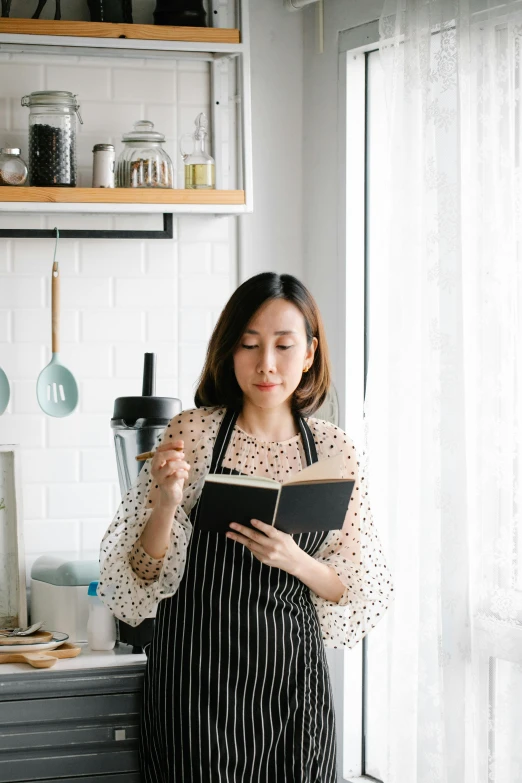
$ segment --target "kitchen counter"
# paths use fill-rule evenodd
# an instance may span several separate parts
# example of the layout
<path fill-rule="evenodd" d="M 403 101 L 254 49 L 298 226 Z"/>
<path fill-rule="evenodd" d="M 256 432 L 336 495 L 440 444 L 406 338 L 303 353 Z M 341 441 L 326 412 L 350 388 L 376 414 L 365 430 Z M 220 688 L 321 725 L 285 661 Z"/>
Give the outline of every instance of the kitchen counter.
<path fill-rule="evenodd" d="M 65 783 L 91 783 L 95 780 L 117 783 L 140 783 L 138 753 L 139 721 L 146 656 L 142 654 L 132 654 L 130 646 L 120 644 L 112 651 L 91 651 L 86 644 L 81 644 L 82 651 L 77 658 L 59 660 L 51 669 L 35 669 L 26 664 L 3 664 L 0 670 L 0 783 L 48 783 L 59 780 Z"/>
<path fill-rule="evenodd" d="M 97 668 L 108 668 L 133 665 L 144 665 L 146 661 L 146 654 L 132 654 L 132 647 L 124 644 L 119 644 L 111 651 L 92 651 L 86 643 L 77 643 L 83 649 L 76 658 L 66 659 L 58 659 L 56 664 L 48 669 L 36 669 L 25 663 L 1 664 L 0 669 L 0 683 L 4 676 L 23 673 L 45 676 L 55 672 L 74 671 Z"/>

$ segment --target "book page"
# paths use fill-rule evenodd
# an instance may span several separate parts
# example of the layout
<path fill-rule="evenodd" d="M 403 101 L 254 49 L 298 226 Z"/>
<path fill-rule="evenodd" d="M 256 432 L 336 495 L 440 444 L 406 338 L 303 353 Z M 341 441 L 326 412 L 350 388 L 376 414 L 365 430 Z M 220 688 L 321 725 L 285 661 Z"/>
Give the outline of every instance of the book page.
<path fill-rule="evenodd" d="M 342 454 L 339 454 L 334 457 L 320 460 L 304 469 L 283 482 L 283 485 L 300 483 L 313 480 L 332 480 L 341 478 Z"/>
<path fill-rule="evenodd" d="M 205 482 L 209 481 L 217 483 L 223 483 L 229 485 L 233 485 L 257 487 L 268 489 L 274 489 L 279 490 L 280 486 L 279 482 L 265 477 L 237 475 L 229 474 L 209 474 L 205 478 Z"/>

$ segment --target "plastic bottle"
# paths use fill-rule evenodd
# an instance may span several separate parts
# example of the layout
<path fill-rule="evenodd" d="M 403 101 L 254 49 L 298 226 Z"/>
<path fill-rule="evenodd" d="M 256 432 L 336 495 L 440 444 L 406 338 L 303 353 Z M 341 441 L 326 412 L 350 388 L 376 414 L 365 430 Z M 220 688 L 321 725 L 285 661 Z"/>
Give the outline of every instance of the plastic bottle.
<path fill-rule="evenodd" d="M 113 650 L 116 640 L 116 631 L 115 618 L 97 595 L 97 590 L 98 582 L 94 581 L 90 583 L 88 590 L 89 614 L 87 626 L 87 637 L 89 646 L 91 650 Z"/>

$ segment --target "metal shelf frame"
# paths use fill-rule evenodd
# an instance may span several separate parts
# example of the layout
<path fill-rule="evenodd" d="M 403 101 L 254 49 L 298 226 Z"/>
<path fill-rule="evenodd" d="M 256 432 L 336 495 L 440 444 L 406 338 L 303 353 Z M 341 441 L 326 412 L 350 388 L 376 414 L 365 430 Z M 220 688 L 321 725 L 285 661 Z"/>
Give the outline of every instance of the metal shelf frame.
<path fill-rule="evenodd" d="M 69 231 L 69 236 L 77 238 L 135 238 L 168 238 L 173 214 L 190 214 L 237 215 L 253 211 L 252 139 L 249 24 L 248 0 L 234 0 L 236 24 L 241 36 L 241 43 L 235 44 L 133 39 L 82 38 L 65 36 L 27 35 L 0 33 L 0 52 L 105 57 L 120 57 L 203 60 L 210 64 L 212 154 L 216 162 L 216 189 L 228 189 L 231 177 L 235 180 L 235 187 L 245 191 L 245 205 L 162 205 L 132 204 L 124 205 L 62 204 L 10 202 L 0 203 L 0 213 L 37 214 L 82 212 L 89 213 L 163 213 L 165 230 L 156 232 L 102 231 Z M 53 235 L 37 229 L 1 229 L 0 237 L 30 238 Z M 214 22 L 218 22 L 222 7 L 219 0 L 209 0 L 209 14 Z M 61 235 L 68 236 L 65 230 Z"/>
<path fill-rule="evenodd" d="M 149 239 L 173 239 L 174 235 L 173 215 L 169 213 L 163 213 L 163 229 L 153 230 L 123 230 L 119 229 L 95 230 L 59 229 L 59 236 L 64 239 L 136 239 L 140 240 Z M 56 229 L 0 229 L 0 238 L 56 238 Z"/>

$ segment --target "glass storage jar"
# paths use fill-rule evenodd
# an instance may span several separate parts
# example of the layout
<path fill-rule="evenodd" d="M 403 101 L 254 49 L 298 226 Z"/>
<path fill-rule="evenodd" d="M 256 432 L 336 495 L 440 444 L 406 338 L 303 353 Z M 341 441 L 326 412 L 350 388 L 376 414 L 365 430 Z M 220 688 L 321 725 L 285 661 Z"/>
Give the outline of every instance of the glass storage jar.
<path fill-rule="evenodd" d="M 76 115 L 82 124 L 76 94 L 64 91 L 42 91 L 32 93 L 22 98 L 21 105 L 29 107 L 29 175 L 30 185 L 46 187 L 59 186 L 76 187 L 77 166 L 76 161 Z"/>
<path fill-rule="evenodd" d="M 162 146 L 165 141 L 165 136 L 154 130 L 154 124 L 149 121 L 139 121 L 134 124 L 134 130 L 122 136 L 124 148 L 118 159 L 116 174 L 116 186 L 123 188 L 173 188 L 174 178 L 174 173 L 172 161 Z"/>
<path fill-rule="evenodd" d="M 215 162 L 206 150 L 206 141 L 208 134 L 208 119 L 204 113 L 200 113 L 195 120 L 195 131 L 193 135 L 185 134 L 180 140 L 180 150 L 184 161 L 185 177 L 185 188 L 192 189 L 210 189 L 215 188 Z"/>
<path fill-rule="evenodd" d="M 26 183 L 28 174 L 28 169 L 26 164 L 20 156 L 21 152 L 20 148 L 0 148 L 0 186 L 22 186 Z"/>

